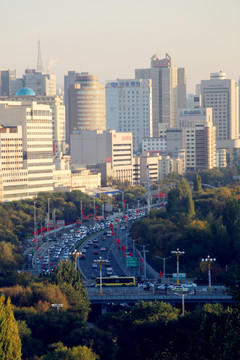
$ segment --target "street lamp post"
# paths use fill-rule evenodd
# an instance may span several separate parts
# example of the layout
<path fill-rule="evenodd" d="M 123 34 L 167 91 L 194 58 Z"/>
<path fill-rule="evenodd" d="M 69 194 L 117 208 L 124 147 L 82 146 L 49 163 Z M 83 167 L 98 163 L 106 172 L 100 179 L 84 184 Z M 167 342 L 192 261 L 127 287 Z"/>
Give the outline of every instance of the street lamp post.
<path fill-rule="evenodd" d="M 171 257 L 172 256 L 166 257 L 164 258 L 159 256 L 155 256 L 155 257 L 160 259 L 163 260 L 163 277 L 165 281 L 166 277 L 166 273 L 165 264 L 166 260 L 170 259 Z"/>
<path fill-rule="evenodd" d="M 73 256 L 75 263 L 75 270 L 77 270 L 77 258 L 83 254 L 81 252 L 77 252 L 76 248 L 72 253 L 68 253 Z"/>
<path fill-rule="evenodd" d="M 81 222 L 81 226 L 82 224 L 82 200 L 80 200 L 80 212 Z"/>
<path fill-rule="evenodd" d="M 64 304 L 51 304 L 51 306 L 57 308 L 57 313 L 59 313 L 59 308 L 64 306 L 62 305 Z"/>
<path fill-rule="evenodd" d="M 99 264 L 100 274 L 100 295 L 102 295 L 103 294 L 102 289 L 102 265 L 107 263 L 107 260 L 103 260 L 101 256 L 98 260 L 94 260 L 95 263 Z"/>
<path fill-rule="evenodd" d="M 185 252 L 184 251 L 180 251 L 178 247 L 176 251 L 171 251 L 172 255 L 175 255 L 177 258 L 177 285 L 179 285 L 179 260 L 180 256 L 185 254 Z"/>
<path fill-rule="evenodd" d="M 146 247 L 150 245 L 151 244 L 144 245 L 138 244 L 139 247 L 140 245 L 143 249 L 144 265 L 144 279 L 145 281 L 147 277 L 146 274 L 147 270 L 146 269 L 146 252 L 148 252 L 146 249 Z"/>
<path fill-rule="evenodd" d="M 208 267 L 208 280 L 209 288 L 209 292 L 211 292 L 211 263 L 212 263 L 216 261 L 216 258 L 210 258 L 210 257 L 208 254 L 207 258 L 204 259 L 204 257 L 201 261 L 205 263 L 207 263 Z"/>

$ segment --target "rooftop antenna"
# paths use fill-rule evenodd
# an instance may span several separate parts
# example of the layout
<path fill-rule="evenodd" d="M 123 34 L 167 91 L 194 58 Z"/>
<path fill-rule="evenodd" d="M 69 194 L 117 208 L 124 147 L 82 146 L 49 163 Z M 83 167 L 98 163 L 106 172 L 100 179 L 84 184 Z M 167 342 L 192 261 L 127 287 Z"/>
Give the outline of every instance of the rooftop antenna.
<path fill-rule="evenodd" d="M 41 53 L 40 44 L 40 40 L 38 40 L 38 51 L 37 66 L 37 72 L 44 72 L 42 62 Z"/>

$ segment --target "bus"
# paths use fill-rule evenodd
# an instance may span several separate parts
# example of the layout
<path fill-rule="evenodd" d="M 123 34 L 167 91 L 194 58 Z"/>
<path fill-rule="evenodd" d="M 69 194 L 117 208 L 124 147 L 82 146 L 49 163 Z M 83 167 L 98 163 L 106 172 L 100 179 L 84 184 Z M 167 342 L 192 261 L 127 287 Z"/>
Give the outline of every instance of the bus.
<path fill-rule="evenodd" d="M 102 277 L 102 286 L 136 286 L 135 277 L 125 277 L 112 276 L 108 277 Z M 96 279 L 96 286 L 100 286 L 100 277 L 99 277 L 97 278 Z"/>

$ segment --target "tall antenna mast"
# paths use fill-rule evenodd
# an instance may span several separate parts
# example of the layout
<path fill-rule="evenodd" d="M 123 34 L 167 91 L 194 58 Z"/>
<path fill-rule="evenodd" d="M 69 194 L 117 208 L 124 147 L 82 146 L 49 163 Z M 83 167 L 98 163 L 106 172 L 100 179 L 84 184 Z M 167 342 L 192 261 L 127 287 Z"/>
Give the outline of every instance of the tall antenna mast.
<path fill-rule="evenodd" d="M 38 40 L 38 51 L 37 66 L 37 72 L 44 72 L 43 66 L 42 63 L 41 53 L 40 44 L 40 40 Z"/>

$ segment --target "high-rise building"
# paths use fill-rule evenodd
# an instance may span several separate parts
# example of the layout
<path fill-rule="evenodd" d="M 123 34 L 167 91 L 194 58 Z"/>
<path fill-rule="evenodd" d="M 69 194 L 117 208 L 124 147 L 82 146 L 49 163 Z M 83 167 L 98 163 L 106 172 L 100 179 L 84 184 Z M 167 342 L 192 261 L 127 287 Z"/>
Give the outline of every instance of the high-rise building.
<path fill-rule="evenodd" d="M 0 101 L 0 113 L 1 125 L 6 127 L 17 126 L 22 126 L 22 132 L 23 164 L 23 168 L 28 170 L 28 194 L 31 198 L 35 196 L 41 191 L 53 191 L 53 160 L 52 137 L 52 118 L 51 109 L 49 105 L 38 104 L 33 101 L 24 102 L 18 101 Z"/>
<path fill-rule="evenodd" d="M 70 79 L 65 79 L 66 89 L 68 85 L 67 106 L 66 112 L 68 112 L 67 121 L 66 141 L 69 145 L 70 137 L 74 130 L 106 130 L 106 114 L 105 93 L 105 89 L 104 85 L 98 83 L 98 77 L 92 75 L 84 72 L 76 75 L 76 81 L 72 84 L 74 76 L 70 76 Z"/>
<path fill-rule="evenodd" d="M 191 110 L 187 109 L 181 110 L 179 113 L 179 128 L 184 131 L 185 142 L 184 147 L 186 151 L 186 170 L 204 170 L 211 169 L 216 167 L 216 128 L 213 124 L 212 117 L 212 109 L 208 108 L 204 109 L 200 108 Z"/>
<path fill-rule="evenodd" d="M 70 85 L 76 84 L 75 83 L 78 77 L 80 77 L 80 73 L 76 73 L 75 71 L 68 71 L 68 74 L 64 76 L 64 100 L 65 110 L 66 128 L 66 140 L 69 145 L 70 141 L 70 132 L 69 134 L 70 129 L 69 125 L 68 104 L 69 89 Z"/>
<path fill-rule="evenodd" d="M 133 178 L 132 171 L 133 156 L 132 141 L 132 133 L 120 133 L 113 130 L 105 130 L 107 131 L 97 130 L 89 131 L 77 131 L 72 134 L 70 146 L 72 163 L 74 166 L 87 165 L 98 165 L 103 181 L 107 181 L 107 177 L 112 177 L 122 181 L 120 182 L 129 181 L 132 185 Z"/>
<path fill-rule="evenodd" d="M 152 136 L 152 91 L 151 80 L 146 79 L 142 80 L 128 79 L 118 79 L 118 80 L 106 82 L 106 107 L 107 129 L 114 129 L 120 132 L 131 132 L 133 137 L 133 151 L 136 152 L 141 151 L 141 146 L 142 138 L 146 137 L 148 138 Z"/>
<path fill-rule="evenodd" d="M 24 74 L 22 78 L 11 81 L 12 92 L 7 95 L 15 95 L 20 88 L 25 87 L 30 88 L 34 91 L 36 95 L 49 96 L 55 96 L 56 94 L 56 75 L 54 74 L 39 72 L 34 69 L 26 69 Z"/>
<path fill-rule="evenodd" d="M 238 87 L 235 81 L 227 78 L 224 72 L 220 71 L 219 73 L 210 73 L 210 80 L 201 80 L 201 90 L 202 106 L 206 108 L 207 107 L 212 107 L 212 113 L 213 123 L 216 128 L 217 142 L 217 147 L 220 148 L 222 143 L 226 140 L 235 140 L 239 138 L 239 131 L 238 94 Z"/>
<path fill-rule="evenodd" d="M 63 105 L 63 101 L 62 97 L 56 95 L 54 96 L 44 96 L 40 95 L 36 96 L 34 90 L 27 88 L 23 88 L 18 91 L 16 95 L 12 96 L 4 97 L 0 97 L 0 101 L 33 101 L 39 104 L 45 104 L 50 106 L 51 110 L 52 118 L 53 150 L 53 154 L 65 153 L 66 138 L 65 131 L 65 106 Z"/>
<path fill-rule="evenodd" d="M 135 79 L 152 79 L 152 105 L 153 127 L 153 137 L 159 137 L 159 124 L 166 123 L 170 127 L 176 126 L 178 119 L 178 110 L 182 108 L 186 108 L 186 74 L 184 68 L 173 68 L 171 58 L 167 53 L 165 59 L 159 59 L 155 54 L 151 59 L 151 68 L 145 69 L 135 69 Z"/>
<path fill-rule="evenodd" d="M 0 126 L 0 202 L 11 201 L 16 200 L 20 200 L 28 197 L 28 170 L 23 168 L 23 151 L 22 130 L 22 126 Z"/>
<path fill-rule="evenodd" d="M 16 80 L 16 70 L 0 70 L 0 96 L 7 96 L 12 95 L 12 92 L 11 83 Z"/>

